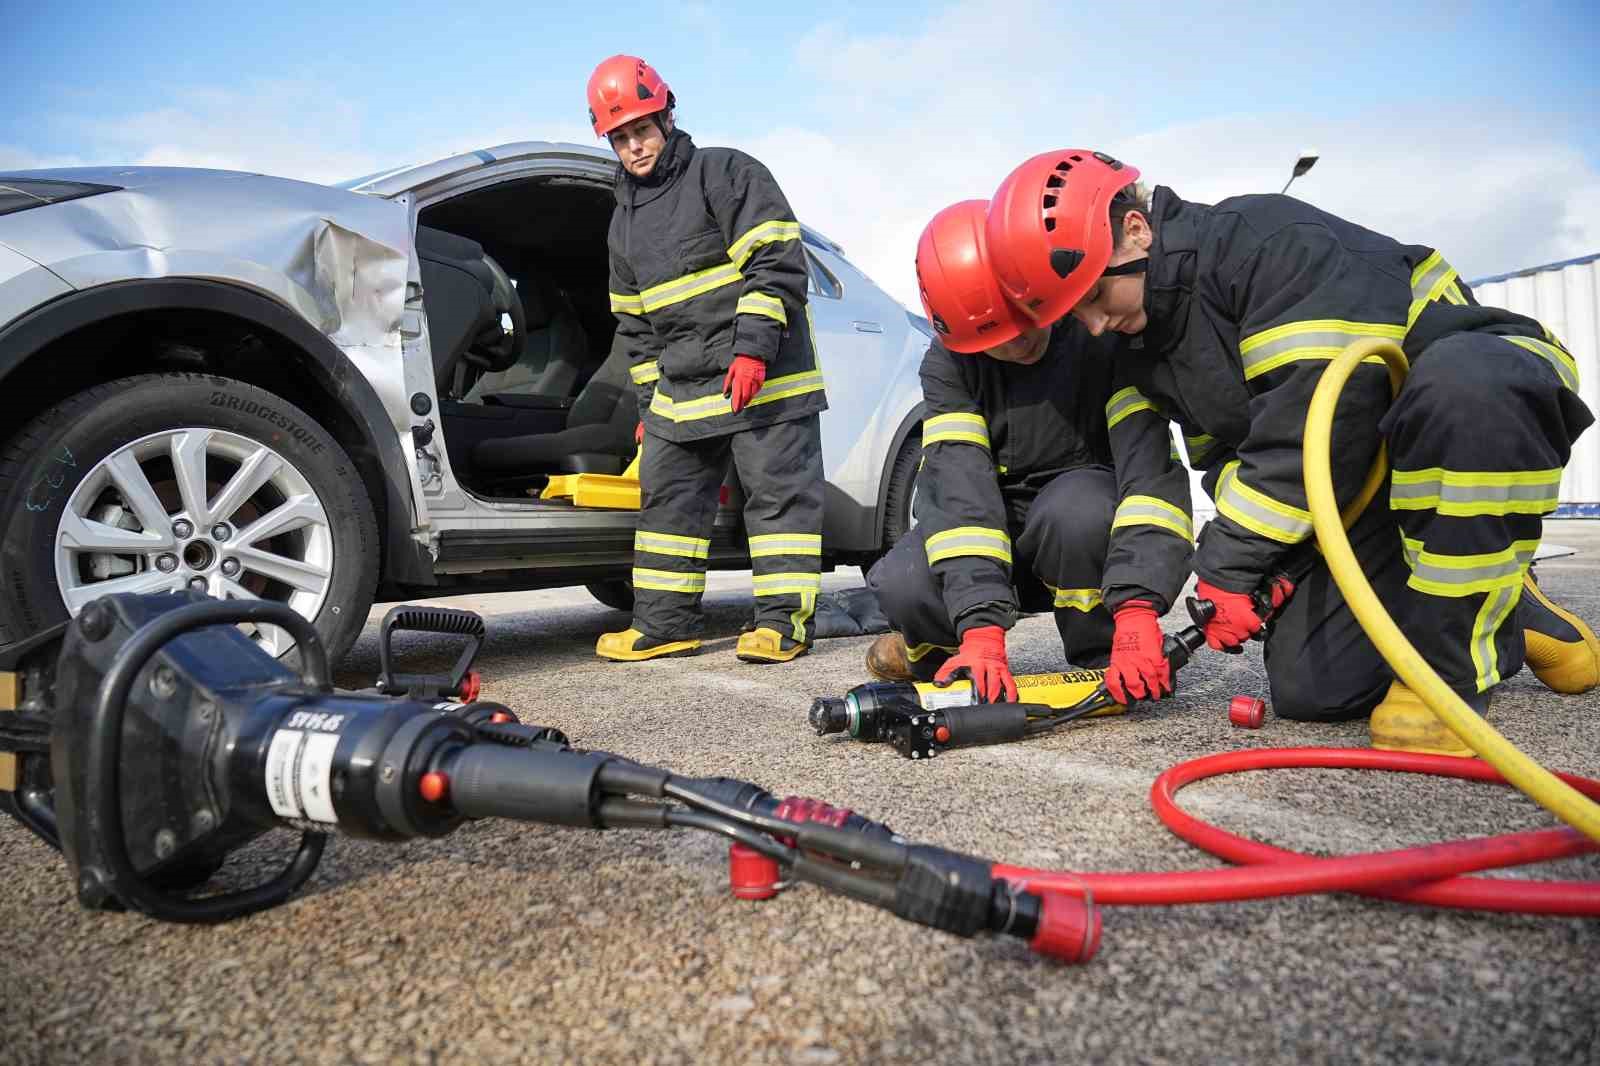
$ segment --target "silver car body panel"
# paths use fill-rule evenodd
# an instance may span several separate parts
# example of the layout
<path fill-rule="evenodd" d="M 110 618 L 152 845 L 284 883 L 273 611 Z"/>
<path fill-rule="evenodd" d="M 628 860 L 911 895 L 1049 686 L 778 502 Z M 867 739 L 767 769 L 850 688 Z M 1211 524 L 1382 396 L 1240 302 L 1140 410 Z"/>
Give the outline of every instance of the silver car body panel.
<path fill-rule="evenodd" d="M 435 416 L 413 414 L 412 398 L 420 392 L 438 407 L 414 234 L 418 214 L 428 206 L 497 183 L 545 175 L 609 187 L 615 175 L 615 157 L 600 148 L 537 141 L 508 144 L 396 170 L 338 188 L 255 174 L 183 168 L 111 167 L 38 171 L 33 176 L 115 186 L 117 190 L 0 217 L 0 325 L 70 291 L 133 279 L 196 278 L 238 285 L 269 296 L 314 325 L 342 349 L 380 397 L 406 456 L 414 503 L 413 536 L 438 556 L 441 535 L 450 531 L 498 532 L 631 530 L 636 512 L 578 511 L 563 503 L 480 498 L 465 490 L 455 478 L 440 432 L 427 447 L 414 448 L 411 431 Z M 890 448 L 921 400 L 916 371 L 928 337 L 913 326 L 903 309 L 849 263 L 834 243 L 807 229 L 807 247 L 842 284 L 841 297 L 813 296 L 812 314 L 831 407 L 822 417 L 825 468 L 832 485 L 862 508 L 876 509 Z M 514 557 L 449 565 L 462 571 L 526 565 Z"/>

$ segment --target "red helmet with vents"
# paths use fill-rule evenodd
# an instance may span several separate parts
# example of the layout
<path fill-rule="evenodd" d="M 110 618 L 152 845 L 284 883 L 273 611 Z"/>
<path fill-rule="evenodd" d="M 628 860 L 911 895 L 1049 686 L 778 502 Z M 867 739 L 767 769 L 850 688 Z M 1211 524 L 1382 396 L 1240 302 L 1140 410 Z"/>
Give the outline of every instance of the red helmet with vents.
<path fill-rule="evenodd" d="M 1090 289 L 1106 269 L 1113 249 L 1109 207 L 1116 193 L 1139 178 L 1139 171 L 1102 153 L 1086 149 L 1065 149 L 1036 155 L 1013 170 L 1002 183 L 991 201 L 985 228 L 991 266 L 1007 298 L 1026 316 L 1040 325 L 1050 325 L 1067 313 Z"/>
<path fill-rule="evenodd" d="M 639 118 L 669 109 L 675 105 L 670 88 L 654 68 L 640 58 L 626 55 L 615 55 L 601 62 L 591 75 L 587 88 L 589 118 L 597 136 L 605 137 L 614 130 Z"/>

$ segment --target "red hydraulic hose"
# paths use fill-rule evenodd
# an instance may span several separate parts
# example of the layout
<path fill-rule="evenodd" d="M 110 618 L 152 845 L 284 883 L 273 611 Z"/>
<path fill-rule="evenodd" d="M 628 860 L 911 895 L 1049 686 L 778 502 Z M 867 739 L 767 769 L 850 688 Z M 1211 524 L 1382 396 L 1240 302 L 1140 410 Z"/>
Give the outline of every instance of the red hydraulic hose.
<path fill-rule="evenodd" d="M 1177 806 L 1175 794 L 1184 786 L 1206 778 L 1248 770 L 1283 768 L 1382 769 L 1505 784 L 1495 769 L 1480 760 L 1365 749 L 1289 748 L 1225 752 L 1176 765 L 1159 776 L 1151 788 L 1151 803 L 1165 825 L 1186 841 L 1245 868 L 1161 873 L 1084 873 L 995 865 L 992 874 L 1033 889 L 1092 895 L 1097 904 L 1160 905 L 1232 901 L 1298 894 L 1349 891 L 1380 898 L 1454 908 L 1577 916 L 1600 916 L 1600 883 L 1577 881 L 1531 882 L 1462 877 L 1466 872 L 1552 860 L 1600 851 L 1600 847 L 1575 830 L 1560 828 L 1457 841 L 1395 851 L 1320 859 L 1242 838 L 1197 819 Z M 1600 782 L 1570 774 L 1557 775 L 1585 795 L 1600 799 Z"/>

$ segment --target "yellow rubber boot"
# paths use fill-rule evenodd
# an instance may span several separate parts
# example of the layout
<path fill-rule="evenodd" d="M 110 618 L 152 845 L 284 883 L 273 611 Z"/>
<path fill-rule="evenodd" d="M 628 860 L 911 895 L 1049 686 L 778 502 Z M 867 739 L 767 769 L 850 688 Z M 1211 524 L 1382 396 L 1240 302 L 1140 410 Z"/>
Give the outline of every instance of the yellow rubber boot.
<path fill-rule="evenodd" d="M 693 654 L 702 646 L 699 639 L 660 642 L 656 642 L 636 629 L 630 628 L 624 631 L 602 634 L 596 644 L 596 655 L 614 661 L 642 661 L 657 658 Z"/>
<path fill-rule="evenodd" d="M 1372 747 L 1387 750 L 1475 758 L 1475 752 L 1443 723 L 1410 688 L 1398 680 L 1393 682 L 1386 696 L 1372 712 L 1369 723 Z M 1467 701 L 1482 713 L 1487 709 L 1487 695 Z"/>
<path fill-rule="evenodd" d="M 773 628 L 761 627 L 742 633 L 737 643 L 736 655 L 739 660 L 751 663 L 777 663 L 790 661 L 809 651 L 809 645 L 786 638 Z"/>
<path fill-rule="evenodd" d="M 1540 589 L 1530 572 L 1524 576 L 1522 599 L 1519 603 L 1517 621 L 1522 626 L 1525 643 L 1525 661 L 1542 683 L 1558 693 L 1577 694 L 1588 692 L 1600 683 L 1600 642 L 1591 628 L 1575 615 L 1552 602 Z"/>

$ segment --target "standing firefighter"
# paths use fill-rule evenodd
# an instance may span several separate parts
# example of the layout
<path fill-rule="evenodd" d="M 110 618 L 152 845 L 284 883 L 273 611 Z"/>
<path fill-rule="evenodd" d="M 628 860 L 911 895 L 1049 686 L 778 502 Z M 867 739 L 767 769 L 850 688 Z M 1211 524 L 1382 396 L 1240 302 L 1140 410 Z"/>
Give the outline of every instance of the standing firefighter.
<path fill-rule="evenodd" d="M 868 582 L 898 631 L 879 638 L 868 653 L 868 669 L 882 679 L 944 680 L 965 668 L 985 700 L 1017 699 L 1004 638 L 1021 610 L 1053 609 L 1065 656 L 1079 667 L 1107 666 L 1107 685 L 1118 700 L 1171 693 L 1171 679 L 1154 619 L 1171 605 L 1187 577 L 1192 544 L 1188 475 L 1172 452 L 1167 421 L 1113 384 L 1112 345 L 1093 338 L 1070 318 L 1042 327 L 1011 308 L 991 274 L 984 247 L 985 201 L 965 201 L 936 214 L 919 241 L 916 263 L 923 304 L 939 335 L 922 360 L 924 461 L 917 480 L 916 524 L 869 573 Z M 1147 615 L 1153 642 L 1130 641 L 1122 620 Z"/>
<path fill-rule="evenodd" d="M 1555 691 L 1582 693 L 1600 681 L 1600 645 L 1584 622 L 1553 604 L 1536 586 L 1529 569 L 1573 443 L 1593 418 L 1577 395 L 1575 361 L 1550 332 L 1530 318 L 1479 305 L 1438 251 L 1392 240 L 1281 194 L 1241 196 L 1210 206 L 1186 202 L 1164 187 L 1146 204 L 1125 187 L 1099 215 L 1045 229 L 1038 204 L 1080 184 L 1097 184 L 1121 164 L 1090 152 L 1067 150 L 1041 156 L 1015 171 L 997 194 L 987 227 L 999 278 L 1011 297 L 1025 303 L 1069 284 L 1081 292 L 1071 312 L 1092 331 L 1130 335 L 1119 362 L 1144 397 L 1180 425 L 1219 513 L 1202 535 L 1195 557 L 1199 593 L 1219 608 L 1205 635 L 1212 648 L 1234 649 L 1263 627 L 1250 593 L 1283 568 L 1305 573 L 1264 647 L 1276 712 L 1298 720 L 1336 720 L 1367 716 L 1375 747 L 1471 754 L 1391 672 L 1357 624 L 1323 562 L 1306 554 L 1312 530 L 1303 484 L 1302 438 L 1310 397 L 1328 360 L 1357 338 L 1385 338 L 1402 344 L 1413 370 L 1392 403 L 1386 371 L 1375 359 L 1352 376 L 1336 411 L 1332 447 L 1334 486 L 1341 505 L 1353 501 L 1381 445 L 1388 446 L 1391 482 L 1349 531 L 1358 559 L 1384 603 L 1427 660 L 1481 714 L 1494 686 L 1527 663 Z"/>
<path fill-rule="evenodd" d="M 754 623 L 738 640 L 737 656 L 746 662 L 787 662 L 809 649 L 809 626 L 820 584 L 823 478 L 818 416 L 827 402 L 811 336 L 800 228 L 776 182 L 761 162 L 733 149 L 697 147 L 673 121 L 674 96 L 656 71 L 638 57 L 614 56 L 598 65 L 588 84 L 589 115 L 597 135 L 607 137 L 621 164 L 609 234 L 611 308 L 619 320 L 613 344 L 627 351 L 639 399 L 642 503 L 635 543 L 633 627 L 600 637 L 596 653 L 611 660 L 634 661 L 697 651 L 711 533 L 730 456 L 747 496 L 744 510 L 756 601 Z"/>

